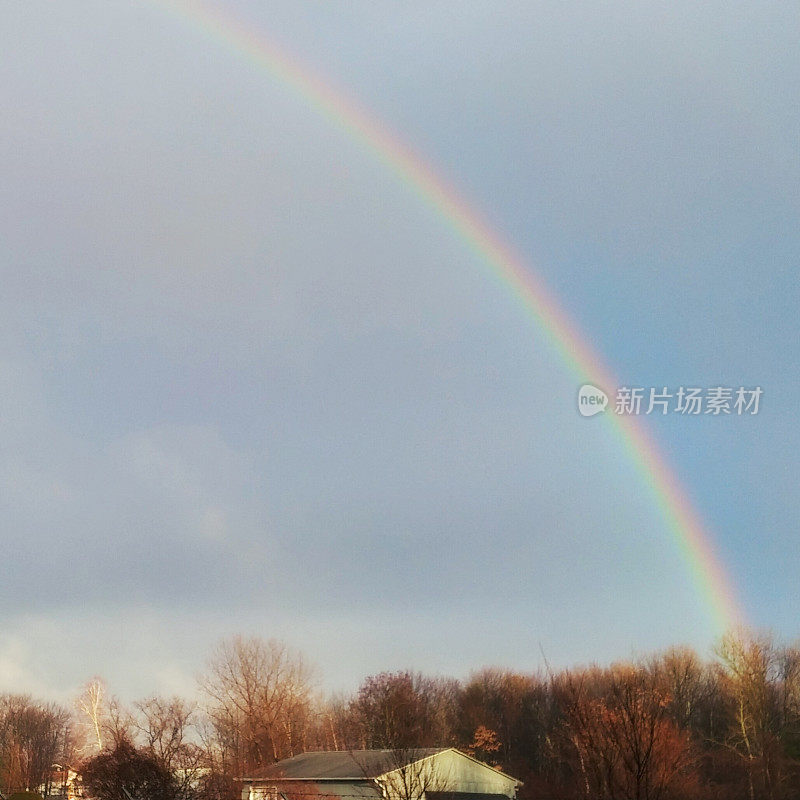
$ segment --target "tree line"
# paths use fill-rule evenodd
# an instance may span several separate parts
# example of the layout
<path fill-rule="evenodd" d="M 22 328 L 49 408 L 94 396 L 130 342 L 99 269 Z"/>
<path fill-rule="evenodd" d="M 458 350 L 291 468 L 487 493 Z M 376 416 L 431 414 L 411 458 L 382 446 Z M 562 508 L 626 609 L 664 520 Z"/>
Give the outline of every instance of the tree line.
<path fill-rule="evenodd" d="M 481 669 L 464 680 L 405 671 L 382 673 L 365 678 L 355 693 L 324 697 L 318 690 L 316 670 L 302 655 L 279 641 L 237 637 L 219 643 L 199 681 L 200 701 L 152 696 L 126 706 L 110 695 L 99 677 L 89 681 L 70 707 L 40 702 L 30 696 L 0 695 L 0 790 L 58 795 L 77 771 L 88 794 L 101 800 L 126 800 L 127 795 L 162 800 L 232 800 L 240 795 L 234 780 L 279 760 L 309 750 L 355 750 L 453 746 L 524 781 L 520 799 L 605 800 L 788 800 L 800 797 L 800 647 L 785 645 L 766 635 L 741 632 L 725 636 L 708 659 L 687 648 L 674 648 L 639 660 L 599 666 L 528 673 L 496 668 Z"/>

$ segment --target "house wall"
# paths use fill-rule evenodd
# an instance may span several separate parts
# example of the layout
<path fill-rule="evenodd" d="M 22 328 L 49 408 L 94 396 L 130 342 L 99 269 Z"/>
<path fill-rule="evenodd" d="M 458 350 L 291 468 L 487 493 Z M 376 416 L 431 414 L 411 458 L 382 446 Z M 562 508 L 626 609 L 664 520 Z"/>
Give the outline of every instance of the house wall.
<path fill-rule="evenodd" d="M 241 796 L 242 800 L 274 800 L 277 794 L 274 786 L 254 785 L 250 783 L 244 783 L 242 787 L 242 792 Z"/>
<path fill-rule="evenodd" d="M 261 781 L 244 781 L 242 787 L 242 800 L 281 800 L 282 795 L 292 800 L 382 800 L 374 783 L 370 780 L 347 781 L 343 782 L 333 781 L 299 781 L 266 779 Z"/>
<path fill-rule="evenodd" d="M 391 771 L 373 781 L 364 780 L 335 782 L 298 782 L 274 780 L 247 781 L 242 784 L 242 800 L 280 800 L 279 790 L 289 797 L 296 795 L 297 800 L 333 800 L 338 797 L 342 800 L 378 800 L 375 783 L 381 784 L 386 800 L 409 800 L 420 797 L 426 791 L 504 795 L 509 798 L 515 798 L 517 781 L 454 750 L 447 750 L 403 768 L 411 773 L 404 778 L 398 776 L 399 770 Z M 412 790 L 420 787 L 420 792 Z"/>
<path fill-rule="evenodd" d="M 448 750 L 412 765 L 408 769 L 416 771 L 418 775 L 424 770 L 419 779 L 420 783 L 426 785 L 429 791 L 463 792 L 493 794 L 501 794 L 511 798 L 515 797 L 517 782 L 494 769 L 453 750 Z M 378 779 L 385 788 L 388 796 L 397 800 L 407 800 L 400 789 L 402 784 L 408 785 L 408 781 L 403 781 L 389 773 Z"/>

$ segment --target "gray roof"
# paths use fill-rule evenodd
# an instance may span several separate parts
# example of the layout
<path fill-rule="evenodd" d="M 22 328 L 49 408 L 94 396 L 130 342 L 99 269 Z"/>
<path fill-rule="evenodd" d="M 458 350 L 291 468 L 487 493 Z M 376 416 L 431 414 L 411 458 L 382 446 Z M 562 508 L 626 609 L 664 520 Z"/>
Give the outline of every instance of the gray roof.
<path fill-rule="evenodd" d="M 333 800 L 383 800 L 382 795 L 375 783 L 371 781 L 339 781 L 321 780 L 315 781 L 276 781 L 278 789 L 284 800 Z"/>
<path fill-rule="evenodd" d="M 509 800 L 508 796 L 504 794 L 494 793 L 465 792 L 444 791 L 426 791 L 425 796 L 426 800 Z"/>
<path fill-rule="evenodd" d="M 344 780 L 368 781 L 385 773 L 444 751 L 449 748 L 414 748 L 398 750 L 367 750 L 307 752 L 276 763 L 248 777 L 259 779 L 327 781 Z"/>

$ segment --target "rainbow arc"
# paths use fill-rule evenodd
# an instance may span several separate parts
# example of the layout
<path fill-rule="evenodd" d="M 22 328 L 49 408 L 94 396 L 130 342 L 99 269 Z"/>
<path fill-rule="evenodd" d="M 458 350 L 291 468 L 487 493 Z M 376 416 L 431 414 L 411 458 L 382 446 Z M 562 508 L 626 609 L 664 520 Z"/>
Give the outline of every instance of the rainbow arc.
<path fill-rule="evenodd" d="M 248 61 L 291 90 L 306 104 L 356 141 L 397 176 L 422 202 L 429 206 L 478 259 L 528 311 L 540 331 L 578 381 L 607 389 L 618 385 L 611 372 L 533 270 L 490 226 L 477 210 L 469 205 L 446 179 L 356 101 L 321 78 L 270 40 L 268 36 L 222 9 L 200 0 L 148 0 L 152 5 L 169 12 L 210 39 Z M 606 422 L 614 427 L 625 450 L 641 473 L 680 550 L 718 633 L 740 626 L 745 621 L 730 580 L 713 543 L 713 539 L 642 421 L 635 416 L 605 413 Z"/>

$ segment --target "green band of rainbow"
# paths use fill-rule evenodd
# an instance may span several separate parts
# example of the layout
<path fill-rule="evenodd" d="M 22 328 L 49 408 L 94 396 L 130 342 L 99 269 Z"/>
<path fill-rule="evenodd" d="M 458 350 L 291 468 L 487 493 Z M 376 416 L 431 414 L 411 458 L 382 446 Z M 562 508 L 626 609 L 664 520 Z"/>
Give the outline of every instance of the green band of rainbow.
<path fill-rule="evenodd" d="M 436 212 L 491 272 L 528 310 L 551 345 L 578 380 L 607 388 L 618 385 L 595 352 L 538 278 L 513 251 L 435 170 L 348 96 L 321 80 L 265 36 L 218 8 L 199 0 L 149 0 L 152 4 L 169 11 L 216 42 L 227 47 L 269 73 L 271 77 L 293 90 L 303 101 L 367 149 L 403 181 L 408 188 Z M 603 414 L 616 429 L 625 448 L 646 481 L 680 549 L 717 632 L 723 632 L 740 625 L 744 620 L 729 579 L 708 533 L 684 491 L 643 424 L 634 416 Z"/>

